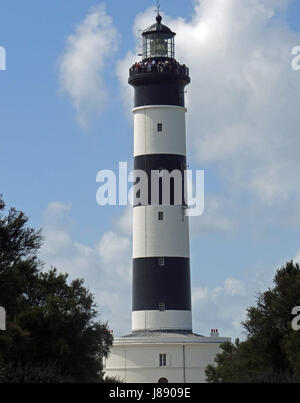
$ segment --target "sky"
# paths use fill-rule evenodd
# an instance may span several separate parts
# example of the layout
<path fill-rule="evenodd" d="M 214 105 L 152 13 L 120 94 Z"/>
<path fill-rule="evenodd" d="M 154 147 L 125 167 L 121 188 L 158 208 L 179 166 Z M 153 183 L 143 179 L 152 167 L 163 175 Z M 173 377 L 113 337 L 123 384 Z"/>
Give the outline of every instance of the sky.
<path fill-rule="evenodd" d="M 45 269 L 54 266 L 74 278 L 81 277 L 94 294 L 99 307 L 101 321 L 107 321 L 116 335 L 128 334 L 131 328 L 131 208 L 102 206 L 96 204 L 97 172 L 104 169 L 117 170 L 120 161 L 126 161 L 132 167 L 133 129 L 131 110 L 133 105 L 132 90 L 127 82 L 129 66 L 138 58 L 139 32 L 154 22 L 156 2 L 151 0 L 112 1 L 83 0 L 42 2 L 38 0 L 2 0 L 0 8 L 0 45 L 6 49 L 7 64 L 6 71 L 0 71 L 0 190 L 8 206 L 13 206 L 26 212 L 33 227 L 43 229 L 45 240 L 40 255 L 45 262 Z M 176 32 L 176 58 L 189 66 L 192 82 L 187 91 L 187 124 L 188 156 L 191 169 L 205 169 L 205 211 L 201 217 L 190 218 L 194 332 L 207 336 L 212 328 L 218 328 L 221 336 L 244 337 L 241 323 L 248 307 L 254 304 L 258 293 L 271 287 L 275 271 L 288 260 L 300 261 L 300 138 L 299 134 L 300 72 L 292 69 L 292 49 L 300 44 L 300 0 L 161 0 L 163 21 Z"/>

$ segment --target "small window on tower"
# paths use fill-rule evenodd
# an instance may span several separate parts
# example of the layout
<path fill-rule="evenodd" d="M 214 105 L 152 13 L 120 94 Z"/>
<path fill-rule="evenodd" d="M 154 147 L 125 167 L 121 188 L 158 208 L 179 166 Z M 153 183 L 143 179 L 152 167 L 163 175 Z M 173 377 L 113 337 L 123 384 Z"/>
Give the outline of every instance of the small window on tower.
<path fill-rule="evenodd" d="M 157 131 L 161 133 L 163 130 L 163 124 L 162 123 L 158 123 L 157 126 Z"/>
<path fill-rule="evenodd" d="M 165 303 L 159 303 L 159 310 L 160 312 L 164 312 L 165 310 Z"/>
<path fill-rule="evenodd" d="M 163 257 L 159 258 L 159 266 L 165 266 L 165 259 L 166 258 Z"/>
<path fill-rule="evenodd" d="M 158 219 L 159 221 L 163 221 L 164 219 L 164 213 L 163 212 L 159 212 L 158 215 Z"/>
<path fill-rule="evenodd" d="M 167 364 L 167 355 L 165 354 L 159 354 L 159 366 L 161 367 L 165 367 Z"/>

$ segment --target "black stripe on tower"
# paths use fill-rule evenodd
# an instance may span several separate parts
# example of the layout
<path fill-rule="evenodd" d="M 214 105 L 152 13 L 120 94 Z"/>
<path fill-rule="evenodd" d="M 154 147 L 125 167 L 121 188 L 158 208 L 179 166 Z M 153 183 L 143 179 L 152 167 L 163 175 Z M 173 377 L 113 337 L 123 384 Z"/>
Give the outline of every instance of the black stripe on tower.
<path fill-rule="evenodd" d="M 135 87 L 134 102 L 134 107 L 153 105 L 171 105 L 183 107 L 185 106 L 185 86 L 190 83 L 190 78 L 185 75 L 179 75 L 171 72 L 161 73 L 142 73 L 131 76 L 129 80 L 129 84 Z"/>
<path fill-rule="evenodd" d="M 139 87 L 135 87 L 134 106 L 136 107 L 152 105 L 171 105 L 185 107 L 184 86 L 180 86 L 176 84 L 162 83 L 164 84 L 156 84 Z"/>
<path fill-rule="evenodd" d="M 142 205 L 157 205 L 158 203 L 152 200 L 152 196 L 151 187 L 152 184 L 151 179 L 151 171 L 167 171 L 171 173 L 176 170 L 181 172 L 181 185 L 182 191 L 179 205 L 185 205 L 185 199 L 184 194 L 185 190 L 184 185 L 184 172 L 186 169 L 186 157 L 182 155 L 168 154 L 151 154 L 147 155 L 138 156 L 134 158 L 134 170 L 141 170 L 147 174 L 148 182 L 148 204 L 141 204 L 140 202 L 134 201 L 134 207 Z M 178 204 L 177 200 L 179 199 L 175 197 L 175 183 L 174 179 L 171 179 L 170 184 L 170 205 Z M 163 183 L 163 179 L 161 177 L 159 187 L 159 205 L 167 203 L 163 203 L 163 193 L 162 189 Z M 135 195 L 140 198 L 140 194 Z M 139 182 L 138 178 L 135 183 Z"/>
<path fill-rule="evenodd" d="M 162 263 L 160 258 L 154 257 L 149 258 L 141 258 L 133 259 L 133 293 L 132 310 L 135 311 L 159 310 L 160 304 L 165 304 L 165 310 L 174 310 L 191 311 L 191 291 L 190 268 L 190 259 L 181 257 L 165 257 L 163 266 L 159 265 Z"/>

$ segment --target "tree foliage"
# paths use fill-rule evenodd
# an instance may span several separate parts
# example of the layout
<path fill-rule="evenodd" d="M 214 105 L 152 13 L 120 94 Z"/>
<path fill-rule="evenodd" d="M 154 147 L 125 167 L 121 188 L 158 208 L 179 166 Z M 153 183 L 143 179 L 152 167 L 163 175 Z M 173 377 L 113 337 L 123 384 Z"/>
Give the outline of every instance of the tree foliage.
<path fill-rule="evenodd" d="M 218 354 L 215 360 L 216 366 L 207 366 L 206 373 L 208 382 L 215 383 L 221 382 L 228 383 L 268 383 L 291 382 L 300 382 L 300 331 L 292 330 L 292 311 L 295 306 L 300 306 L 300 266 L 292 261 L 277 271 L 274 281 L 274 287 L 258 295 L 257 305 L 249 308 L 247 312 L 247 318 L 243 325 L 247 335 L 246 341 L 242 342 L 238 340 L 234 343 L 226 343 L 222 345 L 222 353 Z"/>
<path fill-rule="evenodd" d="M 61 274 L 54 268 L 47 272 L 43 271 L 43 266 L 38 257 L 38 252 L 42 242 L 41 232 L 28 227 L 28 219 L 23 213 L 11 208 L 5 216 L 5 204 L 0 196 L 0 306 L 6 307 L 7 315 L 7 332 L 0 332 L 0 382 L 22 381 L 49 382 L 103 382 L 102 358 L 107 357 L 112 343 L 112 336 L 105 325 L 96 320 L 98 316 L 93 296 L 84 286 L 83 280 L 75 280 L 69 283 L 67 274 Z"/>

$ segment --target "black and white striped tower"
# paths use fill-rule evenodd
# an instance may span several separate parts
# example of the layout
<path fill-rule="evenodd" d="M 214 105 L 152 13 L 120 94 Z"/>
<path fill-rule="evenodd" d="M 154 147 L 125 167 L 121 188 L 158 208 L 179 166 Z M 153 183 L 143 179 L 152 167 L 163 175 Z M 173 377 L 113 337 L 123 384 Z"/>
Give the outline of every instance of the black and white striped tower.
<path fill-rule="evenodd" d="M 129 84 L 133 86 L 135 91 L 134 108 L 134 169 L 145 171 L 149 178 L 149 201 L 143 205 L 135 205 L 133 216 L 133 297 L 132 328 L 133 332 L 192 332 L 189 230 L 189 225 L 184 198 L 177 204 L 174 199 L 174 184 L 171 188 L 170 203 L 164 205 L 161 193 L 158 201 L 154 204 L 151 197 L 150 178 L 151 171 L 171 171 L 178 170 L 183 174 L 187 166 L 186 159 L 185 88 L 190 82 L 189 72 L 185 65 L 179 64 L 175 59 L 174 39 L 176 34 L 162 23 L 162 16 L 158 13 L 155 23 L 143 32 L 143 60 L 133 66 L 130 70 Z"/>

